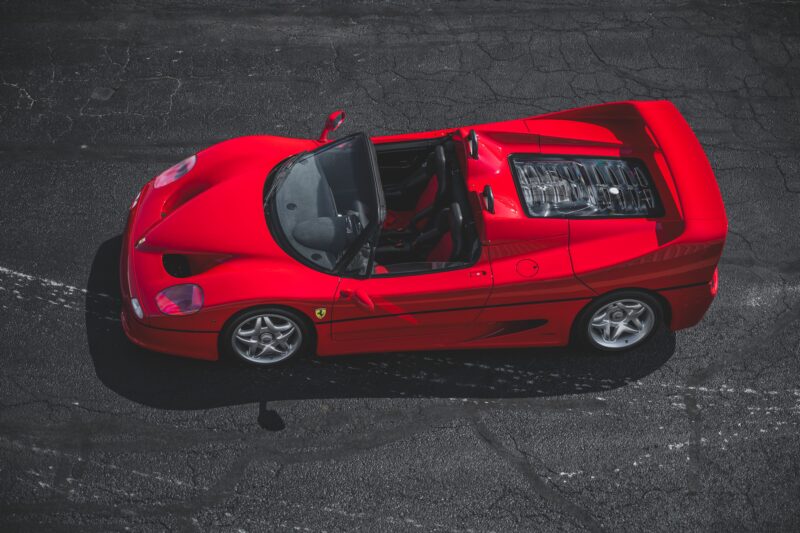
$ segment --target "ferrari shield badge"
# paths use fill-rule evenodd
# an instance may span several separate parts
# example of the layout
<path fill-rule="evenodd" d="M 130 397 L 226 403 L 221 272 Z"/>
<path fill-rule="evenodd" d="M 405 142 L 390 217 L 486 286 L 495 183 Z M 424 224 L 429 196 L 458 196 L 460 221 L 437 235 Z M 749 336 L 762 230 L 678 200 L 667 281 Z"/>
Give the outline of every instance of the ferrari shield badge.
<path fill-rule="evenodd" d="M 315 309 L 315 315 L 318 319 L 322 319 L 326 316 L 327 312 L 326 308 L 323 307 Z"/>

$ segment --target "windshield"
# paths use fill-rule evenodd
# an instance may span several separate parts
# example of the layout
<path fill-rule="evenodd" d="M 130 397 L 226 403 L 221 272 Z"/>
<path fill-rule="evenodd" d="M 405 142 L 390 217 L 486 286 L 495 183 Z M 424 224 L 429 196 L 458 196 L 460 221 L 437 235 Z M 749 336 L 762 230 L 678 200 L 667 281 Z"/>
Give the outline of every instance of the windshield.
<path fill-rule="evenodd" d="M 285 161 L 274 170 L 268 182 L 265 209 L 270 227 L 286 250 L 306 264 L 325 271 L 332 271 L 348 262 L 347 270 L 365 271 L 370 249 L 368 239 L 384 218 L 384 210 L 372 143 L 365 134 L 357 134 L 326 145 L 312 152 L 302 153 Z"/>

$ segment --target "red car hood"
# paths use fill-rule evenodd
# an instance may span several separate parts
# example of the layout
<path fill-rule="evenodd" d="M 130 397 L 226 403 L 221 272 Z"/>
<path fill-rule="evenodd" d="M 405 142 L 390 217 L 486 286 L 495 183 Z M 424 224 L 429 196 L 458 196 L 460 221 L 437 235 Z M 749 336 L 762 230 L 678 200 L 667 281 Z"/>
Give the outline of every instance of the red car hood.
<path fill-rule="evenodd" d="M 267 226 L 263 208 L 263 194 L 268 175 L 276 165 L 291 155 L 319 146 L 315 141 L 264 136 L 238 138 L 218 144 L 198 153 L 196 162 L 190 173 L 161 188 L 155 188 L 152 181 L 145 186 L 130 213 L 123 246 L 121 277 L 124 299 L 138 298 L 150 325 L 167 328 L 213 330 L 220 327 L 213 314 L 203 313 L 203 319 L 189 321 L 160 313 L 155 304 L 155 295 L 167 287 L 181 283 L 199 283 L 204 291 L 204 308 L 209 309 L 264 296 L 274 289 L 274 285 L 295 263 L 275 242 Z M 176 278 L 167 273 L 162 257 L 169 253 L 183 254 L 197 261 L 189 277 Z M 258 281 L 242 279 L 242 272 L 251 272 Z"/>
<path fill-rule="evenodd" d="M 160 189 L 149 187 L 142 199 L 136 225 L 141 232 L 136 238 L 146 240 L 138 248 L 144 251 L 210 254 L 238 257 L 264 257 L 282 253 L 273 240 L 265 220 L 263 205 L 263 192 L 268 174 L 279 163 L 291 155 L 318 146 L 314 141 L 265 136 L 237 138 L 215 145 L 198 153 L 195 166 L 186 176 Z"/>

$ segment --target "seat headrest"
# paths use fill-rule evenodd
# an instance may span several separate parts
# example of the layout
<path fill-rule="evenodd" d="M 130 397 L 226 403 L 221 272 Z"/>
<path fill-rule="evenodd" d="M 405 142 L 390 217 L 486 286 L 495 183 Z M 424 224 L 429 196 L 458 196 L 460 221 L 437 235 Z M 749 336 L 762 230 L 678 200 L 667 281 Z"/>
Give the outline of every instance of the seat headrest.
<path fill-rule="evenodd" d="M 464 239 L 464 219 L 459 203 L 453 202 L 450 206 L 449 212 L 450 224 L 450 232 L 452 247 L 449 261 L 457 261 L 461 259 Z"/>
<path fill-rule="evenodd" d="M 437 178 L 438 178 L 439 192 L 442 193 L 446 187 L 447 178 L 446 169 L 446 158 L 444 149 L 442 145 L 438 145 L 435 150 L 434 154 L 435 160 L 434 160 Z"/>
<path fill-rule="evenodd" d="M 450 229 L 453 231 L 459 231 L 463 227 L 464 221 L 463 215 L 459 204 L 455 202 L 452 202 L 449 209 L 444 211 L 449 211 L 449 215 Z"/>

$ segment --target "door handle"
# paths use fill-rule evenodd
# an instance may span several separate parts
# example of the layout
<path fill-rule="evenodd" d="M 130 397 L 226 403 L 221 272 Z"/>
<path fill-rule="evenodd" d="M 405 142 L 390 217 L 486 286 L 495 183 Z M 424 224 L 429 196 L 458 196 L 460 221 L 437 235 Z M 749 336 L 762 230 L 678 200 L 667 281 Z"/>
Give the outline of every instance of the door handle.
<path fill-rule="evenodd" d="M 472 278 L 487 276 L 487 272 L 484 270 L 479 270 L 475 271 L 471 271 L 468 275 Z"/>
<path fill-rule="evenodd" d="M 344 300 L 352 299 L 358 306 L 370 312 L 374 312 L 375 308 L 375 304 L 368 294 L 363 289 L 357 289 L 353 290 L 339 290 L 339 299 Z"/>
<path fill-rule="evenodd" d="M 353 297 L 356 303 L 363 308 L 373 313 L 375 309 L 375 304 L 368 294 L 364 291 L 360 289 L 356 289 L 353 294 Z"/>

